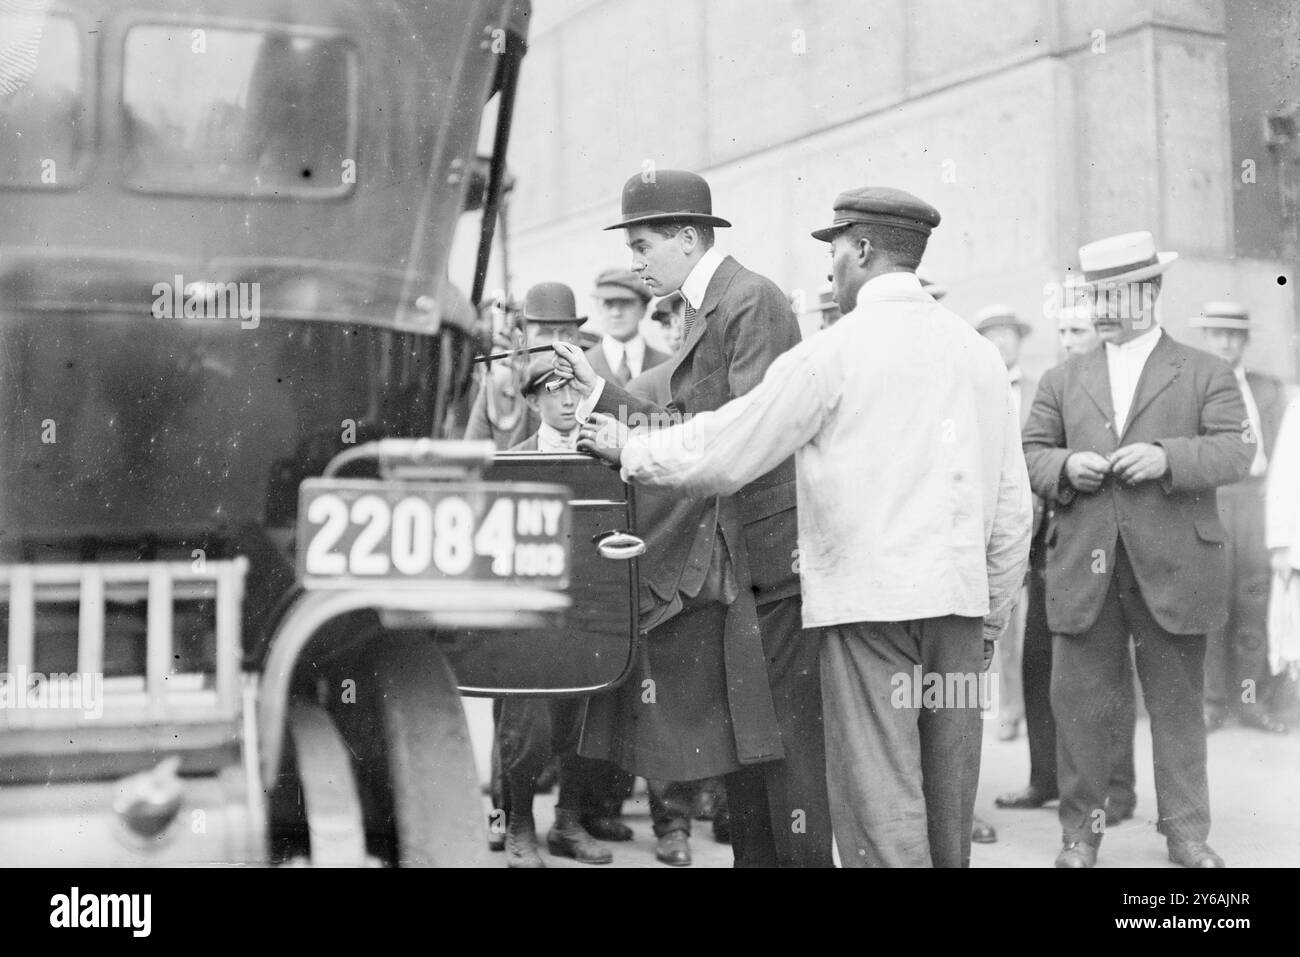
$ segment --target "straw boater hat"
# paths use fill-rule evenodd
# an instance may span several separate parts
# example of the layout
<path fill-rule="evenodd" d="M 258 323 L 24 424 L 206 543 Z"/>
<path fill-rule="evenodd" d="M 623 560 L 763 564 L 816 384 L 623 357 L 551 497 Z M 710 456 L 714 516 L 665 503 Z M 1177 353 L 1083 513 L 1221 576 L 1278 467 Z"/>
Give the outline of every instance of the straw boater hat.
<path fill-rule="evenodd" d="M 1082 285 L 1094 285 L 1127 283 L 1150 279 L 1165 272 L 1178 257 L 1177 252 L 1157 252 L 1152 234 L 1145 230 L 1105 238 L 1079 247 L 1079 260 L 1083 272 Z"/>
<path fill-rule="evenodd" d="M 1009 306 L 998 304 L 984 307 L 976 313 L 976 330 L 982 334 L 993 328 L 1002 327 L 1014 329 L 1022 339 L 1032 332 L 1032 326 L 1020 318 Z"/>
<path fill-rule="evenodd" d="M 711 189 L 703 178 L 691 172 L 665 169 L 649 174 L 637 174 L 628 179 L 622 190 L 622 221 L 603 228 L 609 230 L 668 220 L 687 220 L 713 226 L 730 227 L 731 223 L 712 214 Z"/>
<path fill-rule="evenodd" d="M 1215 328 L 1249 332 L 1249 312 L 1243 305 L 1233 302 L 1223 301 L 1205 302 L 1199 315 L 1189 319 L 1189 325 L 1193 328 Z"/>

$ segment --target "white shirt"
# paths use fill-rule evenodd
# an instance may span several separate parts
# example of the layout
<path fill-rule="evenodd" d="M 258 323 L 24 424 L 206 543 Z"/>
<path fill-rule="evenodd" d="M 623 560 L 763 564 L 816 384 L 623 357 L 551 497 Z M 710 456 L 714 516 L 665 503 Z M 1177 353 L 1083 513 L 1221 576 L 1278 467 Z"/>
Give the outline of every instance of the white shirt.
<path fill-rule="evenodd" d="M 1123 435 L 1140 376 L 1149 357 L 1160 339 L 1161 331 L 1159 325 L 1153 323 L 1153 328 L 1120 345 L 1105 342 L 1105 348 L 1112 402 L 1115 415 L 1115 433 L 1117 441 Z"/>
<path fill-rule="evenodd" d="M 627 358 L 632 377 L 640 375 L 643 370 L 646 348 L 646 344 L 644 339 L 639 333 L 626 342 L 622 342 L 608 335 L 603 336 L 601 343 L 602 350 L 607 362 L 612 370 L 618 370 L 626 352 Z"/>
<path fill-rule="evenodd" d="M 575 451 L 579 431 L 577 427 L 563 434 L 543 421 L 538 428 L 538 450 L 542 452 L 552 452 Z"/>
<path fill-rule="evenodd" d="M 713 412 L 704 412 L 673 428 L 634 433 L 623 452 L 623 477 L 639 484 L 680 489 L 696 496 L 731 493 L 796 454 L 799 556 L 805 628 L 864 621 L 910 620 L 951 615 L 985 618 L 985 638 L 999 637 L 1024 579 L 1032 517 L 1028 478 L 1006 368 L 994 346 L 924 292 L 913 273 L 889 273 L 863 285 L 852 313 L 778 357 L 757 387 Z"/>
<path fill-rule="evenodd" d="M 696 264 L 683 282 L 679 290 L 687 302 L 698 311 L 711 280 L 725 258 L 715 245 L 707 250 Z M 598 402 L 606 382 L 602 377 L 598 377 L 598 381 L 590 394 L 579 402 L 575 411 L 577 419 L 581 422 L 587 419 Z M 611 360 L 611 368 L 618 369 L 617 365 Z M 629 354 L 629 365 L 633 361 Z M 610 359 L 608 350 L 605 358 Z"/>
<path fill-rule="evenodd" d="M 1234 367 L 1234 373 L 1240 387 L 1246 407 L 1253 434 L 1256 438 L 1256 454 L 1251 466 L 1250 477 L 1257 477 L 1265 475 L 1268 467 L 1268 461 L 1264 451 L 1263 434 L 1260 415 L 1257 404 L 1246 375 L 1246 370 L 1239 364 Z"/>

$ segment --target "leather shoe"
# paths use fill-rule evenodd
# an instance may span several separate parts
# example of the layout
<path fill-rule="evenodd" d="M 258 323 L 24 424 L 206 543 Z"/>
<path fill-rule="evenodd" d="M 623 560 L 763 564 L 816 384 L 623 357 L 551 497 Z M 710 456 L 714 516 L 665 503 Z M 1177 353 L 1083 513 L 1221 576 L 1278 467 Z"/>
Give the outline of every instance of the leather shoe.
<path fill-rule="evenodd" d="M 1284 734 L 1288 732 L 1288 726 L 1283 722 L 1275 717 L 1263 708 L 1258 707 L 1246 708 L 1238 714 L 1238 720 L 1242 726 L 1274 734 Z"/>
<path fill-rule="evenodd" d="M 568 857 L 587 864 L 607 864 L 612 862 L 612 852 L 594 840 L 582 825 L 579 814 L 571 810 L 557 808 L 555 822 L 547 836 L 547 845 L 550 852 L 556 856 Z"/>
<path fill-rule="evenodd" d="M 655 853 L 658 861 L 672 866 L 688 866 L 692 863 L 688 836 L 687 832 L 680 830 L 673 830 L 659 837 Z"/>
<path fill-rule="evenodd" d="M 1134 816 L 1134 805 L 1125 803 L 1113 802 L 1108 798 L 1105 805 L 1105 824 L 1107 828 L 1119 825 L 1124 821 L 1130 819 Z"/>
<path fill-rule="evenodd" d="M 533 817 L 520 815 L 511 817 L 508 822 L 505 837 L 505 849 L 508 868 L 533 869 L 545 867 L 540 855 Z"/>
<path fill-rule="evenodd" d="M 1041 807 L 1046 803 L 1057 798 L 1056 794 L 1047 794 L 1036 786 L 1031 784 L 1022 791 L 1004 794 L 995 798 L 995 806 L 1007 809 L 1036 809 Z"/>
<path fill-rule="evenodd" d="M 1223 859 L 1204 842 L 1196 842 L 1171 839 L 1167 842 L 1169 858 L 1172 862 L 1188 868 L 1222 868 L 1226 867 Z"/>
<path fill-rule="evenodd" d="M 1065 843 L 1055 859 L 1055 868 L 1091 868 L 1095 866 L 1097 857 L 1097 848 L 1085 842 L 1074 841 Z"/>
<path fill-rule="evenodd" d="M 609 816 L 597 816 L 584 819 L 583 825 L 588 833 L 595 839 L 614 842 L 626 842 L 634 839 L 634 831 L 615 817 Z"/>
<path fill-rule="evenodd" d="M 977 817 L 973 820 L 971 840 L 976 843 L 995 843 L 997 840 L 997 834 L 992 825 Z"/>

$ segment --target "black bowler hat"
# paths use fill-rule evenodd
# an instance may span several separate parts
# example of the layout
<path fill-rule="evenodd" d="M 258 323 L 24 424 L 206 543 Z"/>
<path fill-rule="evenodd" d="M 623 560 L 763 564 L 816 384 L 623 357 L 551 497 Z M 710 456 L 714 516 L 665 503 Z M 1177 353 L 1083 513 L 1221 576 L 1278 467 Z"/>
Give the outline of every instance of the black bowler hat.
<path fill-rule="evenodd" d="M 688 220 L 714 226 L 729 227 L 731 223 L 712 214 L 711 191 L 706 181 L 695 173 L 677 170 L 654 170 L 634 175 L 625 183 L 622 193 L 622 221 L 604 228 L 610 230 L 665 220 Z"/>
<path fill-rule="evenodd" d="M 543 282 L 532 286 L 526 294 L 523 311 L 524 321 L 532 323 L 567 324 L 579 324 L 585 321 L 585 317 L 577 317 L 574 293 L 567 285 L 557 282 Z"/>
<path fill-rule="evenodd" d="M 912 230 L 927 236 L 940 223 L 940 214 L 934 207 L 917 197 L 903 190 L 886 187 L 864 187 L 841 193 L 834 202 L 834 220 L 830 226 L 812 232 L 812 237 L 829 243 L 840 230 L 857 223 L 867 223 L 893 226 Z"/>

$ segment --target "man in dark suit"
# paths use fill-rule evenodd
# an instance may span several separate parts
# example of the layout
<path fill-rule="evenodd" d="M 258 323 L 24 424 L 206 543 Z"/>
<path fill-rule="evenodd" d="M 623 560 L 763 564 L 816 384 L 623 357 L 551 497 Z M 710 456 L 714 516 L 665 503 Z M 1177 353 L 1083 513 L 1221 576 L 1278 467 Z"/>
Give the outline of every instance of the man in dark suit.
<path fill-rule="evenodd" d="M 1230 712 L 1243 725 L 1271 733 L 1286 733 L 1287 725 L 1272 713 L 1272 678 L 1267 662 L 1267 618 L 1271 573 L 1265 541 L 1265 505 L 1268 462 L 1272 456 L 1288 398 L 1284 383 L 1270 375 L 1246 369 L 1242 361 L 1249 342 L 1250 317 L 1245 307 L 1233 302 L 1208 302 L 1189 325 L 1201 329 L 1206 350 L 1230 363 L 1241 390 L 1252 428 L 1260 440 L 1247 479 L 1218 490 L 1219 515 L 1228 533 L 1229 602 L 1227 623 L 1209 632 L 1206 663 L 1205 718 L 1207 730 L 1217 730 Z"/>
<path fill-rule="evenodd" d="M 640 325 L 645 316 L 650 297 L 649 290 L 636 274 L 628 270 L 614 268 L 604 270 L 598 275 L 593 295 L 601 320 L 603 335 L 598 345 L 586 352 L 596 374 L 625 388 L 630 380 L 668 360 L 671 356 L 650 347 L 642 335 Z"/>
<path fill-rule="evenodd" d="M 1187 867 L 1222 867 L 1223 861 L 1207 844 L 1210 820 L 1202 703 L 1206 632 L 1224 623 L 1226 597 L 1223 530 L 1215 503 L 1215 488 L 1244 478 L 1256 450 L 1239 387 L 1223 361 L 1173 341 L 1156 323 L 1154 311 L 1162 276 L 1177 254 L 1157 253 L 1150 233 L 1138 231 L 1081 246 L 1080 258 L 1102 347 L 1049 370 L 1042 381 L 1024 431 L 1024 450 L 1033 490 L 1056 508 L 1047 539 L 1048 620 L 1053 633 L 1052 707 L 1057 721 L 1062 848 L 1056 860 L 1057 867 L 1093 867 L 1105 827 L 1105 801 L 1110 768 L 1108 749 L 1124 655 L 1133 635 L 1137 670 L 1151 722 L 1160 831 L 1166 837 L 1170 860 Z"/>
<path fill-rule="evenodd" d="M 720 568 L 724 582 L 732 566 L 744 564 L 753 591 L 785 760 L 749 763 L 725 776 L 731 815 L 731 835 L 737 866 L 831 866 L 830 812 L 826 789 L 818 642 L 802 631 L 798 571 L 795 475 L 792 457 L 725 500 L 714 512 L 698 501 L 699 521 L 676 524 L 677 549 L 694 560 L 680 577 L 697 591 L 710 569 Z M 661 424 L 671 416 L 713 410 L 756 387 L 775 358 L 801 341 L 798 323 L 778 286 L 715 250 L 713 229 L 731 225 L 713 214 L 708 184 L 688 171 L 657 170 L 653 175 L 635 175 L 623 186 L 622 220 L 608 229 L 625 229 L 635 272 L 658 297 L 679 291 L 686 303 L 682 347 L 669 361 L 668 404 L 645 401 L 594 375 L 588 363 L 579 362 L 576 350 L 556 350 L 591 394 L 579 406 L 578 419 L 593 411 L 614 415 L 629 424 Z M 736 539 L 723 534 L 722 509 L 733 510 L 743 533 Z M 703 539 L 695 535 L 702 521 Z"/>

